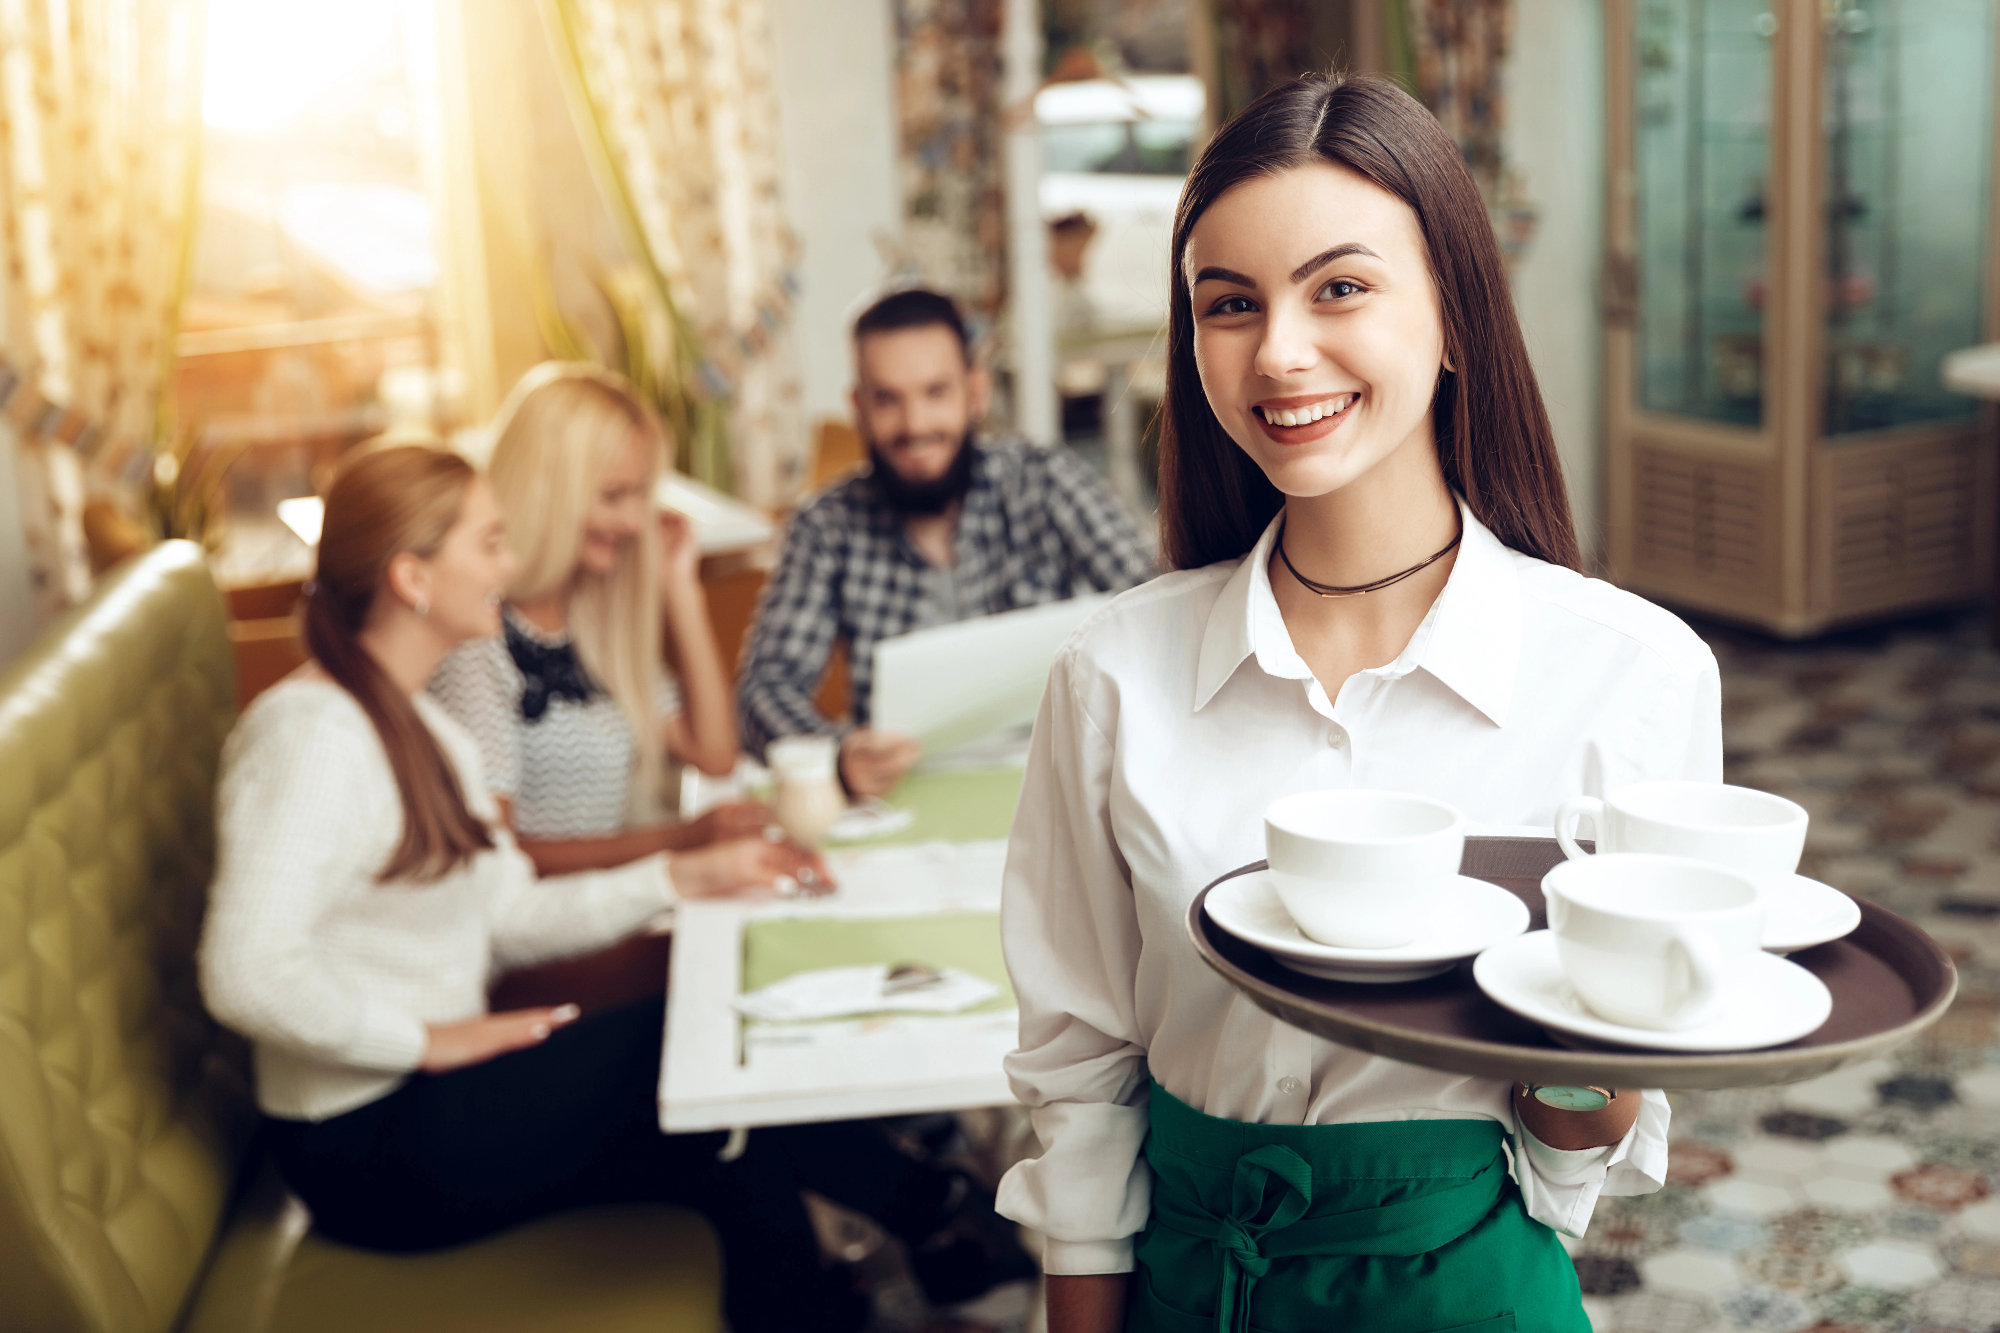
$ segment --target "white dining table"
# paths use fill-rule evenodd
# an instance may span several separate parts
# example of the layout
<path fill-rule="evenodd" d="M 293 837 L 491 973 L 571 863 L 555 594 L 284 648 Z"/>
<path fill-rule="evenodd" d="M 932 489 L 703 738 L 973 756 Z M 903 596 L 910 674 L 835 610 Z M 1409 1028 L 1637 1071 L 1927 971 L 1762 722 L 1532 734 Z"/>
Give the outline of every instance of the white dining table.
<path fill-rule="evenodd" d="M 967 1109 L 1013 1102 L 1000 1062 L 1016 1045 L 1017 1012 L 1012 1008 L 947 1015 L 898 1014 L 805 1023 L 748 1023 L 731 1006 L 743 987 L 746 930 L 758 922 L 788 920 L 858 921 L 960 913 L 993 914 L 996 933 L 1005 839 L 971 841 L 936 841 L 839 851 L 828 858 L 841 886 L 835 894 L 808 900 L 692 902 L 678 908 L 659 1096 L 660 1122 L 664 1131 L 741 1130 L 766 1125 Z"/>

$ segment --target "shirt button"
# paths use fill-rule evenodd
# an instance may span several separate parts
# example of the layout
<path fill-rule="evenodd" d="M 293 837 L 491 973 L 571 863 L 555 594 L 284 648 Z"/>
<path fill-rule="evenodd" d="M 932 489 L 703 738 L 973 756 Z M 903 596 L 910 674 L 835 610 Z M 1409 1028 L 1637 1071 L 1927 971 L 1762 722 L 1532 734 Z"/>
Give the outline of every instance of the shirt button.
<path fill-rule="evenodd" d="M 1305 1086 L 1301 1080 L 1293 1076 L 1286 1076 L 1278 1081 L 1277 1086 L 1279 1091 L 1287 1095 L 1295 1095 L 1303 1091 Z"/>
<path fill-rule="evenodd" d="M 1344 732 L 1337 728 L 1330 730 L 1327 734 L 1327 742 L 1330 747 L 1338 749 L 1344 747 L 1346 740 Z"/>

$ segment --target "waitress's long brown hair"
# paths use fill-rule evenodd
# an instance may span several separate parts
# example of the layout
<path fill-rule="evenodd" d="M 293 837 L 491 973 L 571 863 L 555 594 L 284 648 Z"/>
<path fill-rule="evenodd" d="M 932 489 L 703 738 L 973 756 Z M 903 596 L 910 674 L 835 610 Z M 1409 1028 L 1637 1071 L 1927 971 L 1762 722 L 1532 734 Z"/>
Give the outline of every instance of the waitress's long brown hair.
<path fill-rule="evenodd" d="M 1555 564 L 1578 568 L 1578 547 L 1552 430 L 1527 356 L 1489 216 L 1455 145 L 1427 110 L 1390 82 L 1369 76 L 1306 76 L 1263 95 L 1215 134 L 1185 182 L 1173 232 L 1167 387 L 1162 412 L 1160 499 L 1163 556 L 1173 568 L 1191 568 L 1246 555 L 1283 504 L 1283 496 L 1224 431 L 1205 397 L 1195 360 L 1193 315 L 1183 259 L 1194 224 L 1223 193 L 1246 180 L 1321 161 L 1346 168 L 1402 200 L 1415 212 L 1440 300 L 1445 354 L 1457 371 L 1442 371 L 1431 408 L 1435 445 L 1446 483 L 1504 545 Z"/>
<path fill-rule="evenodd" d="M 315 579 L 304 617 L 306 645 L 321 667 L 356 699 L 377 729 L 399 788 L 404 814 L 402 838 L 377 881 L 436 880 L 495 843 L 488 829 L 468 808 L 457 775 L 407 693 L 399 689 L 358 638 L 378 595 L 385 595 L 388 566 L 398 553 L 434 556 L 457 521 L 476 473 L 465 460 L 440 448 L 401 446 L 364 451 L 347 461 L 327 496 Z"/>

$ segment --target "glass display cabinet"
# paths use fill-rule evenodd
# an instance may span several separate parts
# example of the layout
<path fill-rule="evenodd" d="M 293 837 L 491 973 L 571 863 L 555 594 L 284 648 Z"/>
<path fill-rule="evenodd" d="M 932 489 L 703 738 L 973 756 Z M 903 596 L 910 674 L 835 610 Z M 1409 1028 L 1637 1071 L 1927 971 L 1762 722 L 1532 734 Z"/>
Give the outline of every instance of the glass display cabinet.
<path fill-rule="evenodd" d="M 1611 575 L 1623 585 L 1683 607 L 1793 635 L 1975 596 L 1990 585 L 1995 484 L 1990 409 L 1942 387 L 1939 362 L 1952 350 L 2000 338 L 1995 232 L 1996 0 L 1607 0 L 1607 260 L 1605 269 L 1608 529 Z"/>

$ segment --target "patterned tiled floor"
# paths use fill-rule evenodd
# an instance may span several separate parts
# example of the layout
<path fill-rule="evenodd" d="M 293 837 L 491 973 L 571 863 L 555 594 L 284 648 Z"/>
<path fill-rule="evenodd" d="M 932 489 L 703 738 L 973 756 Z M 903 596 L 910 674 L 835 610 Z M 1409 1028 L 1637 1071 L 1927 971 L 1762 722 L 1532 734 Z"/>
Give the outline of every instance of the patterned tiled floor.
<path fill-rule="evenodd" d="M 2000 657 L 1987 644 L 1983 618 L 1948 618 L 1792 647 L 1721 629 L 1704 629 L 1722 664 L 1728 780 L 1781 793 L 1805 805 L 1814 819 L 1803 871 L 1911 918 L 1947 946 L 1960 968 L 1960 994 L 1952 1010 L 1929 1034 L 1885 1059 L 1787 1088 L 1675 1095 L 1671 1184 L 1655 1196 L 1602 1201 L 1587 1238 L 1571 1246 L 1597 1333 L 1792 1333 L 1986 1333 L 2000 1330 L 2000 865 Z"/>

